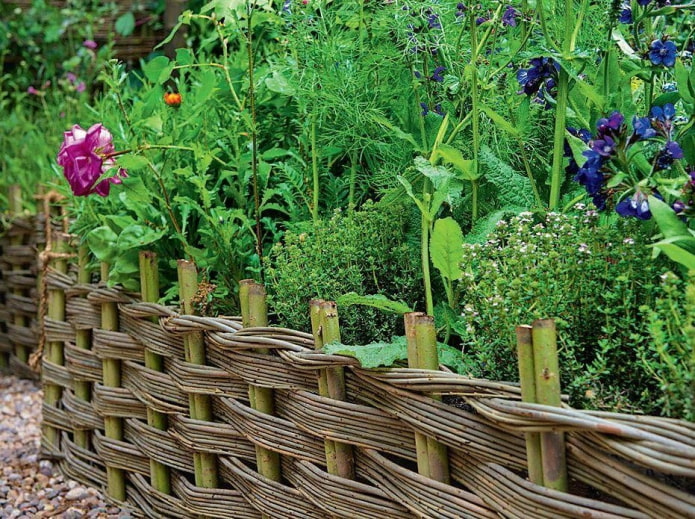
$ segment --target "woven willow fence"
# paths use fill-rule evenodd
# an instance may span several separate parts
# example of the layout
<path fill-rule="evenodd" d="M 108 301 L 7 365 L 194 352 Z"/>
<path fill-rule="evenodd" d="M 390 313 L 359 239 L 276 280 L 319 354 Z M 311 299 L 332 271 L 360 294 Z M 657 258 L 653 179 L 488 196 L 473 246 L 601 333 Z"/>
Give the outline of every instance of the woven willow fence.
<path fill-rule="evenodd" d="M 44 275 L 46 302 L 42 376 L 45 388 L 43 447 L 66 476 L 102 489 L 113 499 L 145 517 L 310 518 L 626 518 L 695 518 L 695 425 L 684 421 L 569 409 L 557 400 L 556 407 L 523 401 L 519 386 L 464 377 L 446 371 L 418 368 L 362 369 L 353 358 L 321 354 L 314 348 L 339 336 L 335 305 L 317 300 L 311 307 L 313 334 L 267 326 L 262 286 L 247 281 L 241 287 L 243 318 L 196 317 L 190 309 L 196 283 L 188 284 L 193 266 L 181 261 L 182 311 L 150 302 L 157 299 L 155 257 L 141 254 L 143 294 L 128 294 L 95 281 L 81 269 L 69 266 L 58 239 L 44 256 L 52 260 Z M 3 241 L 2 260 L 5 299 L 2 316 L 8 326 L 0 349 L 15 352 L 37 337 L 29 315 L 41 305 L 25 305 L 19 289 L 34 289 L 28 252 L 14 244 L 33 227 L 18 219 Z M 431 334 L 427 316 L 411 313 L 408 340 L 414 352 L 410 365 L 419 366 L 426 356 L 419 348 Z M 531 347 L 549 328 L 519 328 L 519 348 Z M 552 366 L 541 369 L 539 382 L 553 380 Z M 569 492 L 556 490 L 563 487 L 565 454 Z M 524 401 L 531 398 L 525 385 Z"/>

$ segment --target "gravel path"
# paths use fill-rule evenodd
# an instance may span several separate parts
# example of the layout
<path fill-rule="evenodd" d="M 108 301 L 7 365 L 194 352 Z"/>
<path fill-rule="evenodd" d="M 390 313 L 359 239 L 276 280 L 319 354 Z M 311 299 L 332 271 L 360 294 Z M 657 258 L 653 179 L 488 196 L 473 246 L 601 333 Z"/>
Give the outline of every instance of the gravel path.
<path fill-rule="evenodd" d="M 72 480 L 65 480 L 54 468 L 50 461 L 39 459 L 42 392 L 37 383 L 10 376 L 0 375 L 0 481 L 0 518 L 56 518 L 71 519 L 86 518 L 123 519 L 132 517 L 129 513 L 108 504 L 98 490 L 84 486 Z"/>

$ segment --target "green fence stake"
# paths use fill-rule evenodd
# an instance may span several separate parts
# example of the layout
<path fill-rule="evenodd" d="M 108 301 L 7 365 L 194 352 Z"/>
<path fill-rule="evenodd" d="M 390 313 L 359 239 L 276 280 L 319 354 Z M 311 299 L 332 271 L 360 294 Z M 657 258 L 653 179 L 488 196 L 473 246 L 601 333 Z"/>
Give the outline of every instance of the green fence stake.
<path fill-rule="evenodd" d="M 178 275 L 181 306 L 184 314 L 192 315 L 196 313 L 194 302 L 198 289 L 198 277 L 195 263 L 185 260 L 178 260 Z M 194 457 L 195 481 L 197 486 L 205 488 L 215 488 L 219 486 L 217 460 L 214 454 L 202 452 L 195 452 Z M 192 363 L 202 365 L 206 364 L 206 357 L 203 332 L 191 332 L 184 337 L 184 344 L 186 360 Z M 210 422 L 213 416 L 211 401 L 209 395 L 199 394 L 194 394 L 189 397 L 190 413 L 192 419 Z"/>
<path fill-rule="evenodd" d="M 540 319 L 533 322 L 532 327 L 532 335 L 534 359 L 536 396 L 539 404 L 557 407 L 562 407 L 559 367 L 557 348 L 555 322 L 550 319 Z M 540 434 L 543 476 L 544 485 L 549 488 L 566 492 L 568 483 L 567 478 L 564 433 L 560 432 L 548 432 Z"/>
<path fill-rule="evenodd" d="M 406 336 L 408 348 L 408 361 L 409 367 L 419 369 L 438 370 L 439 366 L 434 318 L 424 313 L 418 312 L 405 313 Z M 418 468 L 421 474 L 443 483 L 450 483 L 450 476 L 447 447 L 433 439 L 416 432 L 416 451 L 418 458 Z M 434 399 L 441 400 L 440 395 L 431 395 Z"/>
<path fill-rule="evenodd" d="M 150 251 L 140 251 L 139 256 L 140 281 L 141 285 L 141 297 L 143 302 L 156 303 L 159 299 L 159 273 L 157 265 L 157 254 Z M 151 484 L 155 489 L 167 494 L 171 494 L 171 481 L 169 467 L 153 459 L 150 459 Z M 166 414 L 147 408 L 147 424 L 159 430 L 167 430 L 168 422 Z M 162 372 L 164 367 L 163 358 L 145 347 L 145 363 L 146 367 L 155 371 Z"/>
<path fill-rule="evenodd" d="M 339 321 L 336 302 L 321 301 L 320 306 L 320 318 L 323 343 L 340 342 Z M 349 444 L 334 441 L 335 459 L 335 474 L 344 478 L 355 479 L 355 465 L 353 447 Z M 344 369 L 340 367 L 331 367 L 325 369 L 328 397 L 337 400 L 346 401 L 346 393 Z"/>
<path fill-rule="evenodd" d="M 264 327 L 268 325 L 266 292 L 264 286 L 250 279 L 240 280 L 240 297 L 242 316 L 242 326 L 247 327 Z M 270 480 L 281 481 L 281 472 L 280 455 L 276 452 L 257 445 L 255 449 L 259 473 Z M 272 388 L 249 385 L 249 391 L 251 404 L 254 409 L 265 414 L 274 415 L 274 397 Z M 258 348 L 257 352 L 263 354 L 269 354 L 268 349 Z"/>
<path fill-rule="evenodd" d="M 65 321 L 65 294 L 63 290 L 59 289 L 49 289 L 48 293 L 47 310 L 47 316 L 54 321 Z M 44 358 L 52 363 L 60 366 L 64 365 L 64 349 L 62 341 L 50 341 L 45 344 Z M 48 406 L 55 407 L 57 406 L 62 396 L 62 387 L 58 385 L 49 383 L 44 383 L 44 401 Z M 58 450 L 60 433 L 58 429 L 50 426 L 44 426 L 44 433 L 47 442 Z M 60 273 L 67 273 L 67 260 L 64 257 L 53 260 L 53 268 Z M 64 253 L 66 249 L 65 236 L 59 235 L 55 237 L 55 252 Z"/>
<path fill-rule="evenodd" d="M 522 402 L 537 403 L 535 381 L 535 376 L 533 352 L 532 331 L 532 327 L 527 325 L 516 326 L 517 348 L 521 388 Z M 528 472 L 530 481 L 539 485 L 544 485 L 543 479 L 542 462 L 540 443 L 540 433 L 534 432 L 525 432 Z"/>
<path fill-rule="evenodd" d="M 87 268 L 89 251 L 88 247 L 83 245 L 78 250 L 78 275 L 77 282 L 80 284 L 88 284 L 91 279 L 90 273 Z M 92 384 L 90 382 L 81 380 L 74 380 L 74 388 L 76 397 L 85 401 L 91 401 Z M 75 331 L 76 337 L 76 347 L 82 349 L 91 349 L 91 330 L 81 329 Z M 86 449 L 90 449 L 91 433 L 83 429 L 74 429 L 74 438 L 77 445 Z"/>
<path fill-rule="evenodd" d="M 324 345 L 322 329 L 322 311 L 321 304 L 325 301 L 316 299 L 310 301 L 310 316 L 312 329 L 312 333 L 314 337 L 314 348 L 317 350 L 321 349 Z M 326 456 L 327 470 L 329 474 L 338 474 L 336 454 L 336 446 L 334 441 L 329 439 L 325 439 L 324 444 L 324 448 Z M 329 397 L 328 383 L 325 369 L 320 369 L 318 376 L 318 388 L 320 397 Z"/>
<path fill-rule="evenodd" d="M 107 465 L 107 492 L 109 496 L 118 501 L 126 501 L 125 474 L 122 469 Z M 103 372 L 103 386 L 108 387 L 121 387 L 121 360 L 108 358 L 102 360 Z M 104 302 L 101 308 L 101 328 L 106 331 L 118 331 L 118 311 L 116 302 Z M 120 417 L 104 416 L 105 437 L 119 441 L 123 441 L 123 422 Z M 108 281 L 109 266 L 106 262 L 101 262 L 101 279 L 104 284 Z"/>

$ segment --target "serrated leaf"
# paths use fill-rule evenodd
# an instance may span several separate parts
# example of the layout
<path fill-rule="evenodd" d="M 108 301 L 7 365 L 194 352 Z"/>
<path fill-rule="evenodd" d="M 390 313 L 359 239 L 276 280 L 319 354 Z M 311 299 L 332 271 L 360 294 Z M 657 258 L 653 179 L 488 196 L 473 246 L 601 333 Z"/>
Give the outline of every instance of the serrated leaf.
<path fill-rule="evenodd" d="M 346 345 L 337 342 L 333 342 L 326 345 L 321 349 L 322 353 L 344 355 L 356 358 L 360 363 L 363 368 L 376 368 L 382 366 L 389 367 L 398 361 L 407 359 L 407 345 L 404 337 L 398 338 L 391 342 L 376 342 L 364 346 Z"/>
<path fill-rule="evenodd" d="M 458 279 L 462 273 L 459 266 L 462 258 L 463 234 L 460 226 L 452 217 L 435 220 L 430 243 L 430 254 L 433 264 L 445 279 L 450 280 Z"/>
<path fill-rule="evenodd" d="M 369 306 L 388 313 L 398 314 L 402 314 L 413 311 L 405 302 L 389 300 L 386 296 L 380 294 L 364 295 L 360 295 L 354 292 L 350 292 L 342 295 L 336 301 L 339 307 L 357 305 Z"/>

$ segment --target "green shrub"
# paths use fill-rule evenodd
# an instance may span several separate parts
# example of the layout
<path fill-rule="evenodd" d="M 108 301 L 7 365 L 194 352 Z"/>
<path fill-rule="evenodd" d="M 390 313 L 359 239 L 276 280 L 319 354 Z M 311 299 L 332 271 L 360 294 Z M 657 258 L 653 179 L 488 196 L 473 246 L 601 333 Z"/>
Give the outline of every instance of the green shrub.
<path fill-rule="evenodd" d="M 657 412 L 656 401 L 652 396 L 657 388 L 653 379 L 639 364 L 639 352 L 650 339 L 641 307 L 652 303 L 658 293 L 658 276 L 663 270 L 659 263 L 651 260 L 651 251 L 641 239 L 636 223 L 621 219 L 600 222 L 594 211 L 571 215 L 552 213 L 541 215 L 525 213 L 500 223 L 485 243 L 464 245 L 461 316 L 456 328 L 463 340 L 464 354 L 475 368 L 473 375 L 499 380 L 518 380 L 515 340 L 515 327 L 520 324 L 530 324 L 534 319 L 551 317 L 556 320 L 563 392 L 569 392 L 572 405 L 602 409 Z"/>
<path fill-rule="evenodd" d="M 361 210 L 353 212 L 336 211 L 331 219 L 321 221 L 306 232 L 286 232 L 283 243 L 276 245 L 271 252 L 266 281 L 270 298 L 270 308 L 282 325 L 302 330 L 310 330 L 309 301 L 314 298 L 333 300 L 346 293 L 355 292 L 361 295 L 381 294 L 391 299 L 402 301 L 413 307 L 418 300 L 421 289 L 421 276 L 419 272 L 416 253 L 406 244 L 404 211 L 384 212 L 368 202 Z M 339 308 L 342 336 L 342 341 L 347 344 L 360 344 L 389 338 L 400 330 L 402 317 L 385 314 L 371 307 L 350 306 Z"/>
<path fill-rule="evenodd" d="M 646 316 L 652 340 L 645 344 L 640 352 L 641 365 L 658 383 L 659 391 L 654 394 L 654 402 L 661 410 L 662 414 L 695 421 L 695 276 L 691 275 L 688 283 L 671 273 L 667 273 L 663 276 L 662 293 L 650 307 L 645 306 L 643 310 Z"/>

